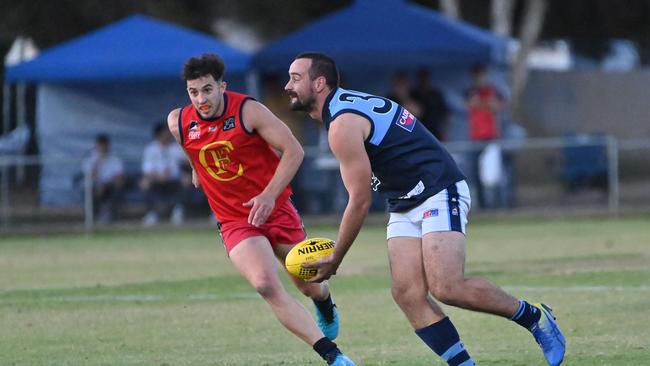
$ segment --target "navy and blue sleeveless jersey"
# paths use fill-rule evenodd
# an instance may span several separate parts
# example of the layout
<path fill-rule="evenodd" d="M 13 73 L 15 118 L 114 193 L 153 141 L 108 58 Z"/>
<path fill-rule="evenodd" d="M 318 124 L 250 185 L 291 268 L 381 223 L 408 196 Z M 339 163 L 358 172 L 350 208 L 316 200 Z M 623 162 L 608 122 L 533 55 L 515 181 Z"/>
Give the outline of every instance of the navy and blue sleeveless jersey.
<path fill-rule="evenodd" d="M 409 112 L 399 104 L 386 98 L 365 93 L 337 88 L 328 95 L 322 113 L 325 129 L 329 129 L 330 122 L 340 115 L 346 113 L 355 113 L 368 119 L 371 123 L 371 132 L 364 143 L 372 168 L 372 188 L 387 198 L 389 212 L 404 212 L 419 205 L 428 198 L 457 182 L 465 179 L 452 157 L 437 139 Z"/>

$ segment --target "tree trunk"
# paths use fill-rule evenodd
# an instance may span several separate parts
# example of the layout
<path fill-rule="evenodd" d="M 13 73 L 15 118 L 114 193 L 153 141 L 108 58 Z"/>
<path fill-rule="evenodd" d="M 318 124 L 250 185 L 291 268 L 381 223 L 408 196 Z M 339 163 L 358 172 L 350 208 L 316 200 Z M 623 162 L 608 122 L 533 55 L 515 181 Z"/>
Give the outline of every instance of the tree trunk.
<path fill-rule="evenodd" d="M 510 37 L 512 30 L 512 22 L 514 6 L 514 0 L 492 0 L 491 5 L 491 17 L 492 31 L 499 35 L 506 36 Z"/>
<path fill-rule="evenodd" d="M 530 51 L 537 41 L 543 25 L 547 6 L 547 0 L 527 0 L 525 7 L 524 17 L 519 32 L 520 47 L 517 53 L 513 67 L 511 88 L 512 94 L 512 106 L 515 119 L 520 118 L 519 107 L 519 102 L 527 81 L 528 72 L 527 67 L 527 58 Z"/>
<path fill-rule="evenodd" d="M 458 0 L 441 0 L 440 3 L 442 9 L 445 15 L 451 18 L 456 19 L 460 18 L 460 16 L 459 5 Z"/>

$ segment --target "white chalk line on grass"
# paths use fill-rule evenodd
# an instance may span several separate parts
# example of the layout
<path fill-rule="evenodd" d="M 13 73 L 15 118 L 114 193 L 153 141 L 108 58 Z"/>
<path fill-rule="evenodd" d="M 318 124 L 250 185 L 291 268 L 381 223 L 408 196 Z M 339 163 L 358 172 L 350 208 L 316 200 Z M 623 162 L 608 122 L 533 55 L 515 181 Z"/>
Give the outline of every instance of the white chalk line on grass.
<path fill-rule="evenodd" d="M 239 300 L 256 299 L 260 297 L 257 293 L 251 292 L 249 293 L 217 294 L 211 293 L 200 293 L 192 294 L 182 297 L 159 295 L 130 294 L 124 295 L 79 295 L 43 297 L 39 297 L 35 299 L 0 298 L 0 303 L 48 302 L 160 302 L 174 300 L 211 301 Z M 550 286 L 503 286 L 502 288 L 507 291 L 538 292 L 552 292 L 559 293 L 582 292 L 592 293 L 597 292 L 646 292 L 650 291 L 650 286 L 646 285 L 639 286 L 560 286 L 556 287 Z M 380 290 L 383 291 L 390 291 L 389 287 Z"/>

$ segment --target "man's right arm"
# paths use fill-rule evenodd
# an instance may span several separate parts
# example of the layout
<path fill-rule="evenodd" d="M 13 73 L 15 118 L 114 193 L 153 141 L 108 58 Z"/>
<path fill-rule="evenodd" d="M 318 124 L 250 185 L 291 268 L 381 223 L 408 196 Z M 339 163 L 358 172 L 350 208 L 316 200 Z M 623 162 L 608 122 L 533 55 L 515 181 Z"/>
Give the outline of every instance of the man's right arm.
<path fill-rule="evenodd" d="M 192 169 L 192 182 L 195 187 L 198 188 L 200 187 L 200 181 L 193 164 L 192 160 L 183 147 L 181 143 L 181 139 L 180 132 L 178 126 L 178 122 L 181 109 L 178 108 L 171 111 L 168 116 L 167 120 L 168 126 L 170 132 L 177 142 L 181 147 L 187 158 Z"/>
<path fill-rule="evenodd" d="M 319 268 L 318 274 L 309 281 L 318 282 L 322 281 L 333 275 L 356 238 L 362 226 L 372 201 L 371 190 L 371 180 L 372 174 L 370 162 L 364 146 L 364 141 L 367 136 L 370 126 L 368 121 L 363 117 L 350 113 L 344 113 L 331 122 L 328 138 L 331 149 L 340 164 L 340 170 L 342 179 L 349 196 L 347 205 L 342 218 L 333 254 L 324 260 L 318 262 L 313 266 Z"/>
<path fill-rule="evenodd" d="M 178 126 L 178 121 L 180 112 L 180 108 L 179 108 L 172 110 L 169 114 L 167 120 L 169 130 L 172 135 L 176 140 L 179 145 L 181 144 L 180 134 Z"/>

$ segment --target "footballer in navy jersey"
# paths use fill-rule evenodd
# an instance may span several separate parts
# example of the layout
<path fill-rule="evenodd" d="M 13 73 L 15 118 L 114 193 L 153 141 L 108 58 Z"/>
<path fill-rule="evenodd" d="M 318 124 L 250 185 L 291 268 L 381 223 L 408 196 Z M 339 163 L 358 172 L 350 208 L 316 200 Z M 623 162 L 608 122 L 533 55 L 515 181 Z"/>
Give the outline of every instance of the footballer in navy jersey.
<path fill-rule="evenodd" d="M 548 365 L 557 366 L 564 360 L 565 340 L 549 307 L 543 304 L 533 304 L 517 299 L 483 278 L 467 277 L 464 272 L 467 216 L 471 206 L 469 190 L 464 177 L 447 151 L 408 110 L 388 98 L 339 88 L 339 77 L 334 60 L 322 53 L 304 53 L 297 56 L 289 67 L 289 80 L 285 87 L 292 109 L 305 111 L 314 119 L 324 123 L 331 151 L 339 162 L 341 176 L 348 194 L 348 202 L 342 217 L 333 254 L 318 261 L 302 265 L 319 270 L 312 281 L 323 281 L 334 275 L 361 228 L 371 203 L 371 188 L 381 192 L 388 199 L 390 215 L 387 227 L 387 239 L 393 298 L 406 316 L 418 337 L 450 366 L 475 366 L 456 329 L 437 302 L 466 309 L 500 316 L 512 320 L 530 331 L 542 350 Z M 430 301 L 429 295 L 437 301 Z"/>
<path fill-rule="evenodd" d="M 365 117 L 371 124 L 371 131 L 364 144 L 369 158 L 373 174 L 372 183 L 373 189 L 380 192 L 388 201 L 389 212 L 404 212 L 417 206 L 430 197 L 455 183 L 465 179 L 451 156 L 436 138 L 407 110 L 394 101 L 382 97 L 336 87 L 327 97 L 322 113 L 322 118 L 325 128 L 329 130 L 330 122 L 343 113 L 353 113 Z"/>

